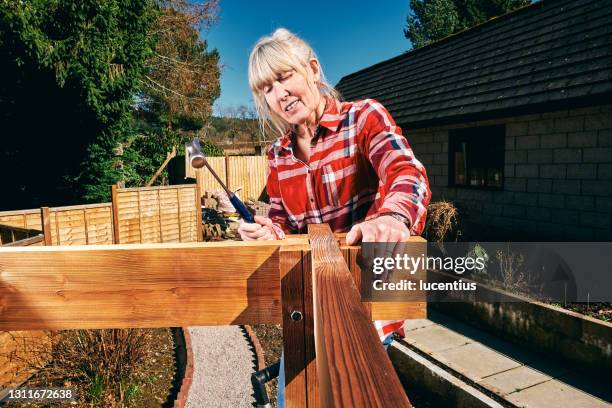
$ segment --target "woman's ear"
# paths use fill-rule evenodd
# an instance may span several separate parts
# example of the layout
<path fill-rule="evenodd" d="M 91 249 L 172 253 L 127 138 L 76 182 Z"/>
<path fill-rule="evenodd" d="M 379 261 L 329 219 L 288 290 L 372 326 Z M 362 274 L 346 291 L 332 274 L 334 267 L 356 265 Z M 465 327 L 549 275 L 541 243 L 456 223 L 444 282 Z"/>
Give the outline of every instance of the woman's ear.
<path fill-rule="evenodd" d="M 309 62 L 311 70 L 312 70 L 314 82 L 316 83 L 320 82 L 320 66 L 319 62 L 316 58 L 312 58 Z"/>

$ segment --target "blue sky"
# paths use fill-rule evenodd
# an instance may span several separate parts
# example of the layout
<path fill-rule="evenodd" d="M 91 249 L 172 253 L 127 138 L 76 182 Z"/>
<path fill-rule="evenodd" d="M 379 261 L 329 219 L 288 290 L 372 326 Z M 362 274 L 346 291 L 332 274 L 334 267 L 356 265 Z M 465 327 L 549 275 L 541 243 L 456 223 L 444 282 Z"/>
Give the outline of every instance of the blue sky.
<path fill-rule="evenodd" d="M 202 32 L 202 37 L 207 40 L 210 48 L 218 48 L 222 65 L 221 94 L 214 105 L 217 114 L 220 106 L 253 105 L 247 78 L 248 56 L 252 47 L 260 37 L 267 35 L 279 27 L 284 27 L 304 38 L 318 54 L 329 82 L 334 85 L 345 75 L 398 55 L 409 49 L 410 43 L 402 34 L 409 8 L 409 0 L 385 0 L 373 1 L 355 0 L 325 1 L 313 0 L 306 2 L 269 0 L 220 0 L 219 22 L 206 32 Z"/>

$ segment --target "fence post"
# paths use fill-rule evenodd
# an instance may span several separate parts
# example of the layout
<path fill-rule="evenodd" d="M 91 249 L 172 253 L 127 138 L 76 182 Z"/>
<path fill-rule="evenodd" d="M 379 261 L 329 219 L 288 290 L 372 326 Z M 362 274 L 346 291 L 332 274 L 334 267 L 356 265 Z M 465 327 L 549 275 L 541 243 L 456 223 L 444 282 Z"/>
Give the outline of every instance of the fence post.
<path fill-rule="evenodd" d="M 201 180 L 201 172 L 197 170 L 196 175 L 195 197 L 196 211 L 196 229 L 197 237 L 196 241 L 198 242 L 203 241 L 203 234 L 202 215 L 201 192 L 200 186 Z"/>
<path fill-rule="evenodd" d="M 226 153 L 225 158 L 225 183 L 228 188 L 228 189 L 232 190 L 233 186 L 230 186 L 230 160 L 228 155 Z"/>
<path fill-rule="evenodd" d="M 45 246 L 51 246 L 52 244 L 51 230 L 50 215 L 49 207 L 41 207 L 41 221 L 43 232 L 44 238 L 44 242 Z"/>
<path fill-rule="evenodd" d="M 285 393 L 286 405 L 291 408 L 307 407 L 307 387 L 306 378 L 304 310 L 303 275 L 303 250 L 298 249 L 280 248 L 280 267 L 281 289 L 283 342 L 285 375 Z"/>
<path fill-rule="evenodd" d="M 119 244 L 120 242 L 119 226 L 118 219 L 118 213 L 117 190 L 118 188 L 116 184 L 112 184 L 111 193 L 112 200 L 111 204 L 112 208 L 112 220 L 113 230 L 114 244 Z"/>

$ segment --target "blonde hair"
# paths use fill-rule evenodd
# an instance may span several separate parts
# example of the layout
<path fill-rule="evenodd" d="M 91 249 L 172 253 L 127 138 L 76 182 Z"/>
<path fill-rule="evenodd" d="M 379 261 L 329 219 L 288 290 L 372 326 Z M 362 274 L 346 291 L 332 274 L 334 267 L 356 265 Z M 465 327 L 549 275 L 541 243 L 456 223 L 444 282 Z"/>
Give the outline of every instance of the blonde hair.
<path fill-rule="evenodd" d="M 263 131 L 267 128 L 278 131 L 282 137 L 292 126 L 270 109 L 265 99 L 263 88 L 273 82 L 283 73 L 292 69 L 304 76 L 312 89 L 308 67 L 312 59 L 318 59 L 313 49 L 303 40 L 286 29 L 278 28 L 272 35 L 261 38 L 254 47 L 250 55 L 248 77 L 260 123 Z M 323 98 L 340 99 L 339 94 L 326 80 L 319 62 L 320 79 L 316 84 L 316 89 Z"/>

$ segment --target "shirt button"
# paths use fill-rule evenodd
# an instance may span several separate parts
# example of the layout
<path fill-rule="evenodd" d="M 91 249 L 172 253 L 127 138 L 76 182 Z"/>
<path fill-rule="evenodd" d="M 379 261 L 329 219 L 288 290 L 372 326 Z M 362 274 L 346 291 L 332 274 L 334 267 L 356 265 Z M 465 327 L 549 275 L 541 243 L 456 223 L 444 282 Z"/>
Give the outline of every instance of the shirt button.
<path fill-rule="evenodd" d="M 314 199 L 312 198 L 310 198 L 310 202 L 314 202 Z"/>

